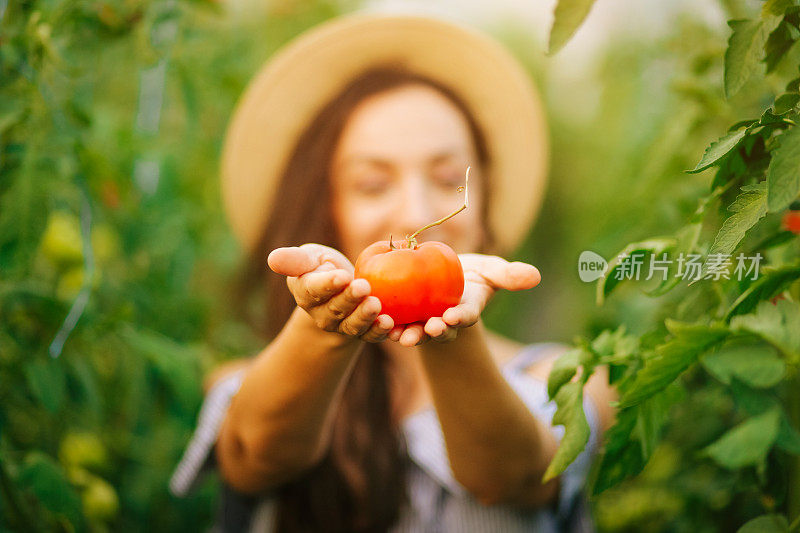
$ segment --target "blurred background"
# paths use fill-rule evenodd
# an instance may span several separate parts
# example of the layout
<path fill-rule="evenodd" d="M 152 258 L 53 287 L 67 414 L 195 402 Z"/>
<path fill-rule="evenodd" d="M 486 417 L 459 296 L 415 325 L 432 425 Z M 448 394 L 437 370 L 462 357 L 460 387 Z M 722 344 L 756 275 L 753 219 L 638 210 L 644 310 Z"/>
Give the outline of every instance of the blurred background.
<path fill-rule="evenodd" d="M 188 499 L 175 499 L 167 491 L 167 481 L 192 431 L 202 397 L 201 377 L 219 362 L 255 353 L 262 345 L 227 303 L 241 253 L 223 218 L 218 185 L 219 150 L 231 110 L 250 78 L 277 48 L 307 28 L 332 17 L 356 10 L 425 12 L 481 28 L 503 42 L 527 68 L 546 99 L 553 152 L 549 186 L 541 216 L 514 258 L 530 262 L 542 270 L 543 283 L 531 292 L 498 294 L 484 316 L 488 326 L 521 342 L 570 341 L 621 325 L 640 335 L 659 321 L 665 302 L 646 297 L 634 283 L 620 288 L 601 308 L 595 305 L 595 285 L 579 281 L 578 254 L 589 249 L 609 258 L 629 242 L 673 231 L 684 224 L 710 183 L 708 176 L 684 174 L 698 162 L 705 147 L 738 120 L 758 116 L 780 89 L 754 82 L 729 102 L 722 97 L 722 58 L 730 31 L 725 20 L 753 15 L 761 2 L 740 0 L 648 1 L 598 0 L 583 26 L 562 51 L 551 57 L 544 54 L 554 1 L 524 1 L 188 0 L 0 0 L 0 488 L 0 528 L 11 514 L 30 521 L 31 529 L 153 530 L 200 530 L 210 525 L 217 501 L 213 477 Z M 732 503 L 736 488 L 712 471 L 680 478 L 680 452 L 665 443 L 641 478 L 608 492 L 593 503 L 601 531 L 713 531 L 716 518 Z M 675 424 L 684 429 L 704 422 L 678 413 Z"/>

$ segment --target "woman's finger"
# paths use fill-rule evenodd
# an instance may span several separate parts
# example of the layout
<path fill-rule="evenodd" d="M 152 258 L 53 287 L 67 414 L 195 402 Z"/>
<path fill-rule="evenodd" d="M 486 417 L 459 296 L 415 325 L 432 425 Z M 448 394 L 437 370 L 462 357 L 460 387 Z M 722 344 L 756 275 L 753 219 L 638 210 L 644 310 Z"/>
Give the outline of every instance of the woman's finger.
<path fill-rule="evenodd" d="M 449 308 L 443 314 L 442 318 L 443 322 L 449 326 L 454 327 L 463 328 L 471 326 L 476 323 L 480 316 L 480 310 L 476 304 L 472 302 L 464 302 L 456 306 Z"/>
<path fill-rule="evenodd" d="M 393 329 L 394 325 L 392 318 L 385 314 L 381 314 L 376 319 L 368 331 L 361 336 L 361 339 L 367 342 L 376 343 L 381 342 L 387 339 L 389 332 Z"/>
<path fill-rule="evenodd" d="M 297 277 L 287 277 L 287 284 L 299 306 L 307 310 L 326 302 L 332 297 L 342 291 L 352 280 L 352 273 L 340 269 L 327 272 L 310 272 Z"/>
<path fill-rule="evenodd" d="M 398 325 L 394 327 L 391 330 L 388 335 L 389 340 L 394 342 L 398 342 L 405 328 L 405 325 Z"/>
<path fill-rule="evenodd" d="M 518 290 L 524 290 L 532 288 L 539 284 L 541 280 L 541 274 L 535 266 L 519 261 L 509 262 L 500 257 L 478 254 L 460 254 L 459 258 L 462 262 L 464 269 L 479 274 L 484 281 L 495 289 Z"/>
<path fill-rule="evenodd" d="M 325 312 L 335 319 L 342 320 L 353 312 L 363 299 L 369 295 L 371 289 L 368 281 L 362 278 L 358 278 L 351 281 L 343 291 L 333 296 L 324 304 L 325 308 L 319 311 Z"/>
<path fill-rule="evenodd" d="M 427 340 L 422 324 L 414 323 L 407 326 L 400 337 L 399 343 L 404 346 L 411 347 L 421 343 Z"/>
<path fill-rule="evenodd" d="M 432 339 L 436 340 L 436 338 L 446 333 L 449 327 L 440 317 L 434 317 L 429 319 L 426 323 L 424 327 L 424 332 L 429 335 Z"/>
<path fill-rule="evenodd" d="M 345 256 L 333 248 L 313 243 L 309 243 L 298 247 L 283 247 L 273 250 L 268 256 L 267 261 L 270 269 L 279 274 L 287 276 L 299 276 L 319 269 L 326 264 L 331 265 L 323 269 L 341 269 L 353 271 L 353 266 Z"/>
<path fill-rule="evenodd" d="M 309 314 L 314 318 L 319 327 L 327 331 L 333 331 L 335 332 L 340 330 L 340 323 L 353 313 L 369 294 L 370 290 L 369 283 L 363 279 L 356 279 L 351 282 L 340 292 L 321 304 L 313 306 L 308 309 Z"/>
<path fill-rule="evenodd" d="M 458 336 L 458 328 L 448 326 L 441 317 L 433 317 L 426 322 L 424 329 L 425 333 L 435 342 L 443 343 L 452 341 Z"/>
<path fill-rule="evenodd" d="M 376 297 L 372 296 L 367 296 L 359 305 L 356 309 L 339 324 L 338 328 L 338 332 L 348 336 L 359 337 L 366 333 L 371 327 L 380 314 L 381 308 L 380 300 Z"/>

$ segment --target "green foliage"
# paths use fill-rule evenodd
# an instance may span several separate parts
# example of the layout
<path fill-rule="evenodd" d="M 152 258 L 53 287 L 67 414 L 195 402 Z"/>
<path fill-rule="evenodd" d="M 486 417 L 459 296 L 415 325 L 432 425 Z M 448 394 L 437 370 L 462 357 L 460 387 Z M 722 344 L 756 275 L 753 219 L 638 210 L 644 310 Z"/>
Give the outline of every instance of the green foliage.
<path fill-rule="evenodd" d="M 769 450 L 774 443 L 778 433 L 780 414 L 779 410 L 770 410 L 763 414 L 749 419 L 726 433 L 716 441 L 702 451 L 721 465 L 730 469 L 735 469 L 750 465 L 755 465 L 763 463 Z"/>
<path fill-rule="evenodd" d="M 730 325 L 732 330 L 751 333 L 760 337 L 765 341 L 770 343 L 781 351 L 789 363 L 796 364 L 800 363 L 800 306 L 795 302 L 780 300 L 774 303 L 761 302 L 754 313 L 735 317 L 731 320 Z"/>
<path fill-rule="evenodd" d="M 596 298 L 598 304 L 602 304 L 608 294 L 612 292 L 619 282 L 626 278 L 633 277 L 637 264 L 641 266 L 650 255 L 659 256 L 663 253 L 676 247 L 677 241 L 673 238 L 655 238 L 629 244 L 622 250 L 609 262 L 605 276 L 598 281 Z"/>
<path fill-rule="evenodd" d="M 693 173 L 699 172 L 705 170 L 718 162 L 722 158 L 728 154 L 735 148 L 748 132 L 748 129 L 742 128 L 727 134 L 711 144 L 706 150 L 701 160 L 696 167 L 688 172 Z"/>
<path fill-rule="evenodd" d="M 114 530 L 201 531 L 209 526 L 215 510 L 215 484 L 205 483 L 187 499 L 174 498 L 167 490 L 168 480 L 193 429 L 202 394 L 200 377 L 221 359 L 249 354 L 262 344 L 226 307 L 229 280 L 237 267 L 237 247 L 224 224 L 217 193 L 218 150 L 231 110 L 248 80 L 273 50 L 299 31 L 337 14 L 339 6 L 321 1 L 280 7 L 276 4 L 238 14 L 231 6 L 203 0 L 113 2 L 80 0 L 0 2 L 0 531 L 105 531 Z"/>
<path fill-rule="evenodd" d="M 548 391 L 561 410 L 573 405 L 581 387 L 600 365 L 608 365 L 610 380 L 620 394 L 616 423 L 605 435 L 603 453 L 592 474 L 593 490 L 601 526 L 610 530 L 701 531 L 793 531 L 800 527 L 800 432 L 800 282 L 800 244 L 798 237 L 780 226 L 781 215 L 800 195 L 799 59 L 795 45 L 800 38 L 800 6 L 792 0 L 768 0 L 754 18 L 732 20 L 721 83 L 728 99 L 757 93 L 762 104 L 759 118 L 738 121 L 708 146 L 699 161 L 687 174 L 700 176 L 715 168 L 707 194 L 695 198 L 699 207 L 676 226 L 675 232 L 652 237 L 641 233 L 610 262 L 604 277 L 597 281 L 597 304 L 609 304 L 612 296 L 633 283 L 654 300 L 656 319 L 640 332 L 628 334 L 604 354 L 592 347 L 608 344 L 612 329 L 607 329 L 591 340 L 582 339 L 553 366 Z M 648 290 L 641 281 L 621 283 L 634 261 L 684 256 L 697 253 L 704 260 L 698 277 L 682 280 L 671 270 L 673 277 Z M 561 473 L 582 450 L 574 446 L 577 439 L 565 443 L 547 473 Z M 666 474 L 653 475 L 654 461 L 665 449 L 678 456 Z M 759 260 L 759 275 L 747 275 L 735 253 Z M 604 505 L 626 512 L 616 501 L 625 501 L 638 510 L 623 520 L 611 516 Z M 640 504 L 634 496 L 677 498 L 681 505 Z M 569 435 L 571 419 L 577 436 L 583 431 L 583 418 L 573 413 L 560 419 Z M 728 261 L 721 270 L 713 268 L 722 257 Z"/>
<path fill-rule="evenodd" d="M 786 376 L 786 363 L 769 347 L 757 344 L 746 344 L 744 345 L 732 346 L 712 352 L 702 358 L 703 365 L 708 372 L 724 383 L 729 385 L 732 379 L 736 378 L 750 387 L 759 388 L 769 388 L 778 384 Z"/>
<path fill-rule="evenodd" d="M 768 199 L 768 207 L 771 212 L 776 212 L 785 209 L 800 193 L 800 128 L 795 127 L 778 137 L 777 141 L 781 145 L 774 150 L 767 173 Z"/>
<path fill-rule="evenodd" d="M 644 364 L 621 396 L 621 407 L 629 407 L 635 405 L 664 389 L 693 364 L 698 360 L 699 356 L 726 337 L 728 331 L 721 324 L 684 324 L 667 319 L 666 325 L 672 336 L 670 340 L 656 347 L 653 353 L 643 355 Z"/>
<path fill-rule="evenodd" d="M 567 43 L 583 22 L 588 15 L 595 0 L 558 0 L 555 7 L 553 23 L 550 32 L 548 51 L 549 54 L 555 54 Z"/>
<path fill-rule="evenodd" d="M 583 410 L 583 382 L 567 383 L 560 387 L 554 399 L 558 407 L 553 419 L 554 425 L 564 425 L 566 430 L 556 454 L 544 475 L 543 482 L 552 479 L 565 469 L 585 447 L 588 442 L 590 434 L 590 429 Z"/>
<path fill-rule="evenodd" d="M 789 525 L 784 516 L 774 514 L 761 516 L 748 522 L 739 529 L 738 533 L 789 533 Z"/>

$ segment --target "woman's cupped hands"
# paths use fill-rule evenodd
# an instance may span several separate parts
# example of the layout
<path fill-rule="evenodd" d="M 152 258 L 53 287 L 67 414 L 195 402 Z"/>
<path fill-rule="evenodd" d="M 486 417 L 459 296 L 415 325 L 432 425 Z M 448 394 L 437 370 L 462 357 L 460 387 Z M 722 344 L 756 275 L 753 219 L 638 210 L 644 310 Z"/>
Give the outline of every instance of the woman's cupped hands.
<path fill-rule="evenodd" d="M 516 291 L 534 288 L 542 279 L 537 268 L 527 263 L 517 261 L 511 262 L 497 256 L 472 253 L 458 254 L 464 273 L 465 287 L 459 304 L 445 310 L 441 317 L 431 317 L 425 322 L 396 325 L 389 315 L 381 313 L 381 301 L 370 293 L 370 284 L 366 279 L 354 278 L 354 267 L 344 254 L 333 248 L 309 242 L 298 247 L 284 247 L 273 250 L 268 257 L 268 264 L 271 270 L 287 277 L 287 285 L 297 304 L 311 316 L 318 327 L 324 330 L 375 343 L 388 339 L 404 346 L 414 346 L 432 340 L 436 342 L 449 342 L 456 338 L 459 330 L 476 324 L 486 306 L 496 292 L 501 289 Z"/>

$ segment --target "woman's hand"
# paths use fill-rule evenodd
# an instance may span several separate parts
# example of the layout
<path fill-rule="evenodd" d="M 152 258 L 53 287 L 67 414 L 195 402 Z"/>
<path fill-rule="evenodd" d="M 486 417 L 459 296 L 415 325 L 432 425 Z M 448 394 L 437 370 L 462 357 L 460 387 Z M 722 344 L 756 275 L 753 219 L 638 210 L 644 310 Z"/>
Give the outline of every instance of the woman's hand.
<path fill-rule="evenodd" d="M 525 290 L 535 287 L 541 280 L 541 276 L 537 268 L 524 262 L 509 262 L 500 257 L 480 254 L 458 254 L 464 272 L 465 282 L 464 292 L 458 305 L 445 310 L 442 317 L 431 317 L 425 324 L 417 323 L 394 327 L 389 334 L 388 338 L 405 346 L 413 346 L 432 339 L 438 342 L 449 342 L 456 338 L 458 329 L 474 325 L 495 292 L 500 289 L 513 290 Z"/>
<path fill-rule="evenodd" d="M 387 314 L 380 314 L 381 304 L 378 298 L 369 295 L 371 290 L 369 283 L 363 279 L 353 279 L 354 268 L 351 262 L 337 250 L 323 245 L 310 243 L 295 247 L 284 247 L 273 250 L 268 257 L 268 265 L 276 273 L 287 276 L 287 285 L 298 306 L 304 309 L 321 329 L 375 343 L 385 340 L 395 324 Z"/>

